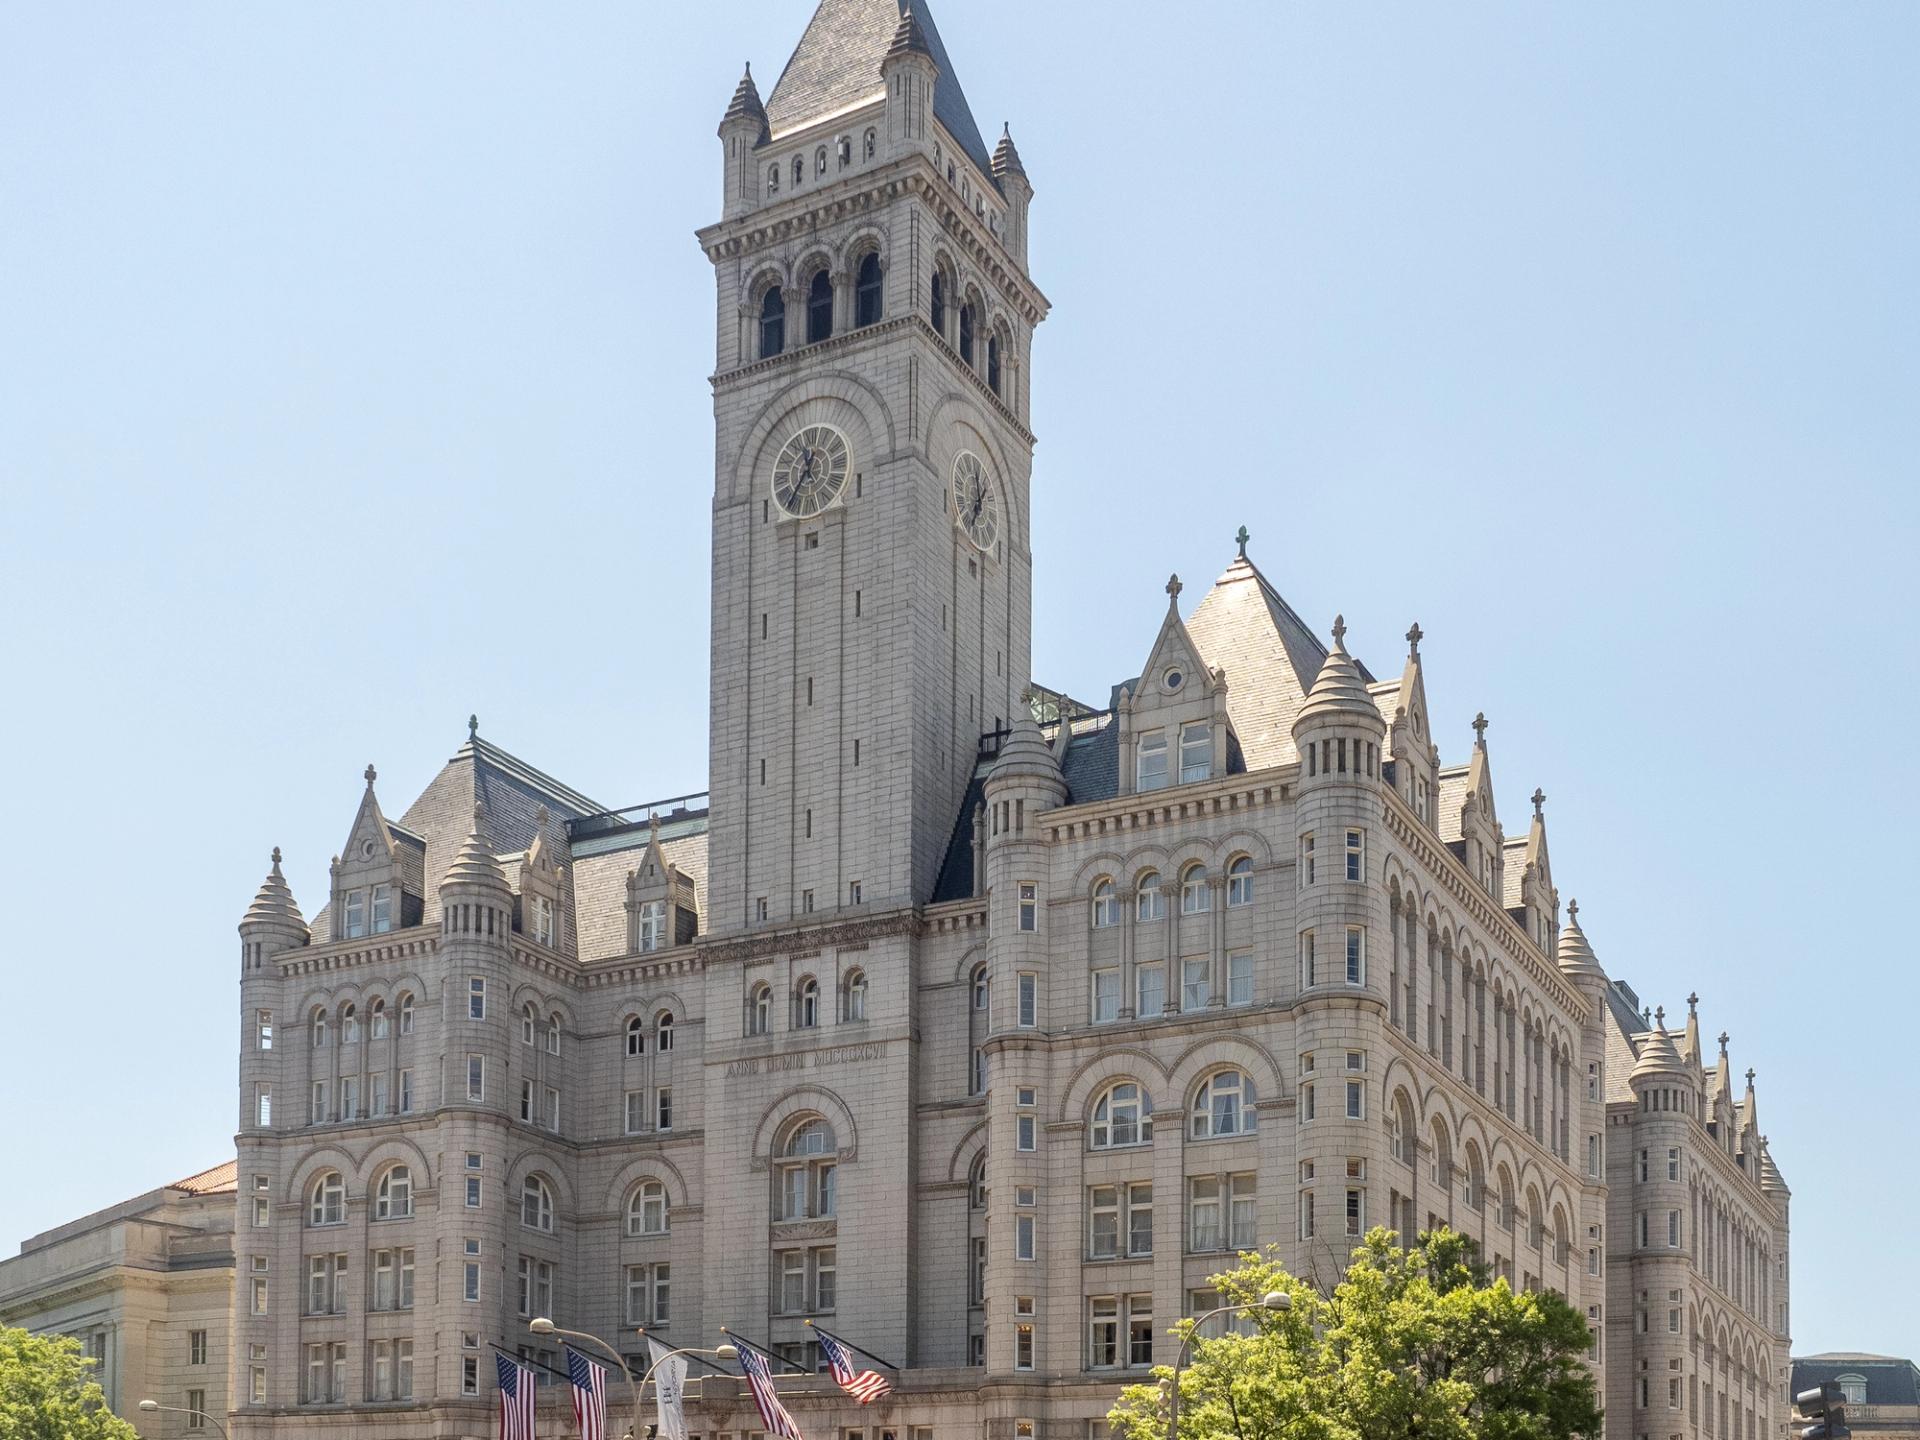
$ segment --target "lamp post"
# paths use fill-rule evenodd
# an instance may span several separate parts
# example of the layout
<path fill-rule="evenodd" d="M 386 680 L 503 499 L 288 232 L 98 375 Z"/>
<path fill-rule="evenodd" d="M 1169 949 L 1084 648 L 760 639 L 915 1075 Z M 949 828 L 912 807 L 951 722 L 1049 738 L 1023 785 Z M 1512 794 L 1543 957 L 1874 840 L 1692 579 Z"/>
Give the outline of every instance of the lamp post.
<path fill-rule="evenodd" d="M 652 1362 L 637 1381 L 621 1355 L 615 1348 L 593 1334 L 560 1328 L 548 1317 L 536 1317 L 528 1323 L 530 1332 L 540 1335 L 556 1335 L 593 1344 L 609 1355 L 619 1367 L 630 1388 L 632 1418 L 625 1440 L 632 1440 L 639 1430 L 641 1409 L 641 1391 L 661 1362 L 678 1355 L 689 1354 L 712 1355 L 725 1361 L 737 1358 L 737 1349 L 728 1343 L 712 1349 L 683 1347 L 665 1352 Z"/>
<path fill-rule="evenodd" d="M 1267 1293 L 1257 1302 L 1247 1302 L 1217 1307 L 1195 1318 L 1194 1323 L 1176 1353 L 1169 1396 L 1168 1440 L 1178 1440 L 1179 1380 L 1188 1347 L 1202 1324 L 1218 1315 L 1254 1309 L 1281 1312 L 1291 1310 L 1291 1296 L 1284 1292 L 1272 1291 Z"/>
<path fill-rule="evenodd" d="M 137 1407 L 140 1411 L 148 1413 L 163 1412 L 178 1413 L 199 1417 L 212 1423 L 226 1440 L 231 1440 L 229 1433 L 224 1425 L 210 1413 L 200 1410 L 184 1407 L 164 1406 L 151 1399 L 141 1399 Z"/>

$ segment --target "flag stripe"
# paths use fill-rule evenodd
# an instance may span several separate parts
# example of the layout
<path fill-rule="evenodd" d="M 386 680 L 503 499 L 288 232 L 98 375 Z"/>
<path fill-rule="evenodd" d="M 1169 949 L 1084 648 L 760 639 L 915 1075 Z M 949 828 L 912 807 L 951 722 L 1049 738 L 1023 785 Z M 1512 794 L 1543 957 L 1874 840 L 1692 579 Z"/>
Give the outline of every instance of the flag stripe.
<path fill-rule="evenodd" d="M 787 1440 L 804 1440 L 798 1424 L 777 1397 L 766 1357 L 757 1349 L 743 1345 L 739 1350 L 739 1360 L 767 1432 Z"/>
<path fill-rule="evenodd" d="M 568 1346 L 566 1353 L 573 1394 L 573 1406 L 580 1440 L 605 1440 L 606 1400 L 606 1368 Z"/>
<path fill-rule="evenodd" d="M 892 1393 L 892 1382 L 872 1369 L 856 1371 L 852 1349 L 834 1336 L 816 1327 L 815 1331 L 836 1383 L 863 1406 Z"/>
<path fill-rule="evenodd" d="M 505 1354 L 496 1353 L 496 1369 L 501 1398 L 501 1411 L 499 1440 L 534 1440 L 537 1382 L 533 1372 Z"/>

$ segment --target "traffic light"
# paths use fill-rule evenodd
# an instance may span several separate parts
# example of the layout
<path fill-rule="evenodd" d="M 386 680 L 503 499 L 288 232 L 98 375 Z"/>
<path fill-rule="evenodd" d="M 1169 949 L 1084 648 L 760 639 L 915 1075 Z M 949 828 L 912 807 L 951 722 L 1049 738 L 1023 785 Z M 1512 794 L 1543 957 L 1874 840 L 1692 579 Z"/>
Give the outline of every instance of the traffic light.
<path fill-rule="evenodd" d="M 1829 1381 L 1816 1388 L 1801 1392 L 1795 1398 L 1795 1404 L 1804 1419 L 1812 1422 L 1800 1430 L 1801 1440 L 1847 1440 L 1852 1433 L 1845 1423 L 1842 1388 L 1837 1382 Z"/>

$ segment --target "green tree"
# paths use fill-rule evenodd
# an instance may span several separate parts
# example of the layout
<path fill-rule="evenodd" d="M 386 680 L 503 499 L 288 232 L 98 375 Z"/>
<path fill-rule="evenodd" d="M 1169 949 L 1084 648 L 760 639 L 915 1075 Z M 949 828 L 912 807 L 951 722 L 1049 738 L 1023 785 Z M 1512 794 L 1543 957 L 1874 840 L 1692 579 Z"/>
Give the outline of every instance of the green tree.
<path fill-rule="evenodd" d="M 1471 1240 L 1447 1229 L 1423 1234 L 1408 1251 L 1395 1247 L 1391 1231 L 1370 1231 L 1332 1295 L 1323 1296 L 1281 1267 L 1277 1250 L 1242 1255 L 1237 1267 L 1212 1279 L 1224 1304 L 1248 1304 L 1254 1332 L 1193 1341 L 1180 1380 L 1179 1440 L 1572 1440 L 1601 1434 L 1601 1415 L 1585 1357 L 1591 1341 L 1584 1317 L 1555 1293 L 1515 1293 L 1504 1279 L 1490 1281 Z M 1159 1383 L 1126 1386 L 1109 1417 L 1118 1440 L 1167 1440 L 1169 1366 L 1154 1371 Z M 1260 1298 L 1276 1289 L 1291 1297 L 1290 1311 L 1259 1309 Z M 1187 1340 L 1194 1322 L 1183 1318 L 1172 1333 Z"/>
<path fill-rule="evenodd" d="M 66 1336 L 32 1334 L 25 1330 L 0 1326 L 0 1440 L 136 1440 L 135 1428 L 109 1411 L 101 1388 L 92 1375 L 93 1362 L 83 1354 L 78 1341 Z"/>

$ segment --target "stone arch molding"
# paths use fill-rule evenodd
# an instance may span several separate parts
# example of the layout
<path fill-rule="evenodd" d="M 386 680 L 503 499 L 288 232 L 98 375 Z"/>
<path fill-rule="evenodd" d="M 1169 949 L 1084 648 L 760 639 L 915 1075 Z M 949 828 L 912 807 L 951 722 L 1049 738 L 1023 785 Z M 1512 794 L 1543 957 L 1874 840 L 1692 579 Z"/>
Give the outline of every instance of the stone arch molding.
<path fill-rule="evenodd" d="M 785 1092 L 768 1107 L 755 1130 L 751 1153 L 751 1167 L 757 1170 L 768 1168 L 776 1138 L 791 1120 L 803 1114 L 818 1113 L 834 1128 L 840 1160 L 850 1162 L 857 1158 L 857 1130 L 851 1110 L 837 1093 L 822 1086 L 802 1085 Z"/>
<path fill-rule="evenodd" d="M 800 377 L 771 398 L 743 441 L 734 466 L 728 494 L 718 497 L 722 503 L 746 501 L 766 492 L 774 459 L 793 431 L 809 424 L 824 423 L 843 431 L 854 451 L 855 469 L 869 469 L 892 459 L 897 449 L 896 425 L 885 399 L 871 383 L 851 371 L 836 370 Z"/>
<path fill-rule="evenodd" d="M 646 1180 L 657 1180 L 665 1186 L 669 1210 L 692 1204 L 690 1188 L 681 1170 L 663 1155 L 650 1154 L 636 1158 L 620 1168 L 605 1193 L 605 1205 L 617 1217 L 623 1217 L 628 1198 L 639 1184 Z"/>

